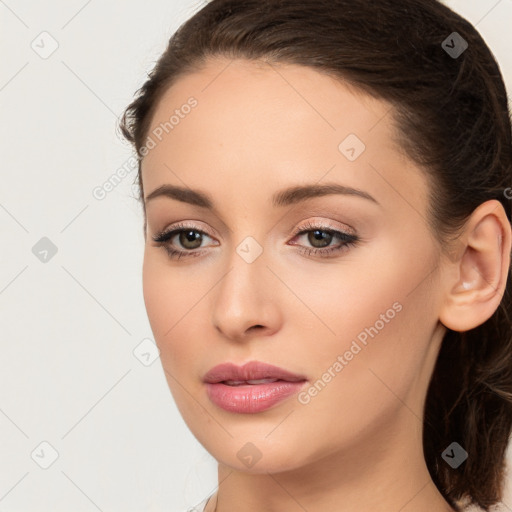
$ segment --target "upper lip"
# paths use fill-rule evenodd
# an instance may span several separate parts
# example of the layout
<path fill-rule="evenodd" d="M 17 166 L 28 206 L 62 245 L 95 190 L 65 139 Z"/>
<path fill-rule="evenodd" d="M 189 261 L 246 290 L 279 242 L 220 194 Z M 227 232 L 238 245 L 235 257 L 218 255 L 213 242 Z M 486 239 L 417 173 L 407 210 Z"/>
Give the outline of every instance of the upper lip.
<path fill-rule="evenodd" d="M 217 383 L 230 380 L 237 381 L 259 380 L 260 379 L 272 378 L 286 381 L 295 382 L 306 380 L 304 376 L 294 374 L 279 367 L 258 361 L 251 361 L 241 366 L 229 362 L 220 364 L 210 369 L 205 375 L 203 381 L 209 383 Z"/>

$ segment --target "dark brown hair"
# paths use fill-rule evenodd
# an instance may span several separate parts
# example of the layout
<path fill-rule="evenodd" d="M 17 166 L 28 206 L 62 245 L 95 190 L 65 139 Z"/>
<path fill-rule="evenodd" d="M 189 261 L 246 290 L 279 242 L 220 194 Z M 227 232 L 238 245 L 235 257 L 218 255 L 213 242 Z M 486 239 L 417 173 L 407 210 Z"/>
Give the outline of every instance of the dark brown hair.
<path fill-rule="evenodd" d="M 140 170 L 141 151 L 154 113 L 164 92 L 184 74 L 200 70 L 210 56 L 218 56 L 303 65 L 337 78 L 377 98 L 389 102 L 402 150 L 424 170 L 430 181 L 429 222 L 444 248 L 451 247 L 459 230 L 477 206 L 489 199 L 499 199 L 511 221 L 512 151 L 511 121 L 504 82 L 493 54 L 477 31 L 470 23 L 436 0 L 212 0 L 182 25 L 170 39 L 167 48 L 121 118 L 120 125 L 123 136 L 133 144 L 139 158 L 138 181 L 141 201 L 144 195 Z M 505 455 L 512 426 L 512 299 L 510 267 L 505 292 L 500 305 L 491 318 L 479 327 L 463 333 L 447 330 L 426 396 L 423 431 L 423 449 L 430 475 L 441 493 L 454 509 L 471 502 L 487 510 L 502 499 L 506 462 Z M 441 454 L 453 442 L 458 442 L 468 453 L 468 458 L 455 470 L 444 461 Z M 463 40 L 469 45 L 459 56 L 448 51 Z"/>

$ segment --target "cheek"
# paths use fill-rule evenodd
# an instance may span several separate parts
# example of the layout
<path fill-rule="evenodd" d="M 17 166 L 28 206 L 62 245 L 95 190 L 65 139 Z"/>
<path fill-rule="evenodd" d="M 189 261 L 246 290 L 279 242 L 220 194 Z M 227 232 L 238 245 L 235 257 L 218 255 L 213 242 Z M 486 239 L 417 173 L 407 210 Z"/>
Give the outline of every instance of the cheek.
<path fill-rule="evenodd" d="M 200 300 L 207 292 L 210 287 L 189 277 L 186 271 L 180 272 L 166 264 L 165 259 L 152 248 L 145 250 L 143 266 L 143 293 L 148 319 L 157 345 L 159 349 L 162 368 L 173 398 L 183 418 L 191 430 L 195 431 L 194 419 L 201 424 L 208 424 L 210 418 L 191 396 L 196 397 L 201 392 L 200 371 L 197 365 L 199 353 L 204 353 L 200 348 L 207 345 L 204 321 L 206 315 Z M 203 323 L 198 320 L 202 317 Z"/>
<path fill-rule="evenodd" d="M 172 307 L 176 297 L 175 291 L 168 287 L 166 273 L 155 263 L 155 258 L 147 252 L 152 250 L 146 248 L 144 256 L 142 276 L 143 280 L 143 293 L 146 310 L 150 324 L 156 339 L 157 344 L 161 342 L 166 332 L 172 325 L 172 320 L 169 314 L 173 309 Z"/>
<path fill-rule="evenodd" d="M 357 257 L 348 256 L 341 264 L 320 266 L 313 272 L 289 270 L 282 269 L 283 281 L 294 283 L 293 289 L 307 307 L 307 311 L 302 305 L 288 306 L 286 315 L 296 327 L 294 332 L 300 332 L 302 341 L 298 349 L 317 379 L 329 380 L 329 375 L 322 376 L 329 371 L 338 375 L 344 374 L 345 378 L 332 378 L 328 388 L 338 388 L 345 396 L 347 390 L 355 390 L 359 396 L 364 392 L 372 400 L 374 390 L 385 391 L 385 384 L 379 381 L 379 376 L 397 392 L 404 392 L 425 361 L 431 336 L 436 324 L 436 303 L 433 280 L 426 279 L 435 267 L 432 248 L 425 247 L 425 236 L 413 250 L 394 241 L 365 252 L 361 251 Z M 339 355 L 343 357 L 342 370 L 337 362 Z M 293 326 L 286 326 L 286 330 L 293 332 Z M 422 255 L 414 254 L 417 249 Z"/>
<path fill-rule="evenodd" d="M 160 351 L 160 356 L 164 369 L 181 381 L 194 381 L 194 372 L 197 367 L 197 356 L 202 347 L 206 347 L 211 336 L 207 331 L 208 312 L 204 309 L 208 292 L 213 285 L 210 275 L 205 275 L 203 279 L 199 278 L 197 270 L 190 267 L 178 269 L 169 265 L 165 255 L 160 254 L 164 249 L 150 247 L 145 249 L 142 276 L 144 301 L 149 322 L 157 345 Z M 171 390 L 175 388 L 174 382 L 170 381 Z M 198 368 L 197 373 L 199 379 L 200 373 Z"/>
<path fill-rule="evenodd" d="M 194 288 L 190 280 L 183 284 L 177 273 L 167 265 L 161 255 L 153 247 L 145 250 L 142 275 L 143 279 L 143 293 L 148 319 L 163 361 L 172 363 L 183 358 L 179 351 L 190 345 L 186 343 L 177 343 L 180 331 L 187 322 L 189 316 L 194 313 L 191 309 L 198 292 Z"/>

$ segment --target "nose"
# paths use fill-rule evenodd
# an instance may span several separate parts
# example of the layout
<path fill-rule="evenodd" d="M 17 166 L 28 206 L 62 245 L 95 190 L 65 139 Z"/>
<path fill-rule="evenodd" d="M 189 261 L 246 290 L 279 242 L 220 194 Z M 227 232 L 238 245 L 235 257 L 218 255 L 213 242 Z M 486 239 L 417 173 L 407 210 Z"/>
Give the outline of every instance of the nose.
<path fill-rule="evenodd" d="M 264 253 L 251 263 L 245 260 L 234 250 L 231 258 L 229 258 L 227 270 L 216 287 L 216 292 L 212 297 L 212 321 L 214 326 L 225 338 L 235 341 L 242 341 L 255 336 L 269 336 L 278 330 L 281 320 L 281 315 L 278 304 L 278 291 L 279 281 L 267 266 L 267 262 Z"/>

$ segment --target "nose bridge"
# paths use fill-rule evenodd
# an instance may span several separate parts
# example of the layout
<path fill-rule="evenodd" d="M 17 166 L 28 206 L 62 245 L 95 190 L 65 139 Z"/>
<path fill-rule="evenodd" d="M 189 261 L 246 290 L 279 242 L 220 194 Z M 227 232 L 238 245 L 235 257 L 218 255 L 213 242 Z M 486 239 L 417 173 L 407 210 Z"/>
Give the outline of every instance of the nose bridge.
<path fill-rule="evenodd" d="M 275 295 L 269 282 L 272 276 L 267 267 L 267 258 L 262 244 L 253 236 L 245 236 L 226 256 L 225 264 L 226 272 L 219 282 L 213 305 L 212 320 L 215 326 L 229 337 L 239 337 L 252 326 L 257 325 L 273 329 L 276 318 L 275 301 Z"/>

